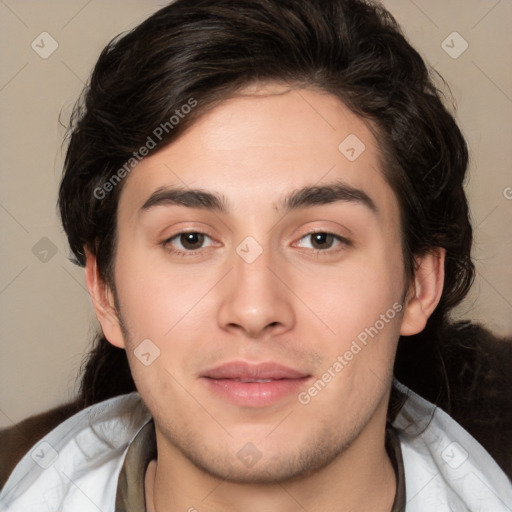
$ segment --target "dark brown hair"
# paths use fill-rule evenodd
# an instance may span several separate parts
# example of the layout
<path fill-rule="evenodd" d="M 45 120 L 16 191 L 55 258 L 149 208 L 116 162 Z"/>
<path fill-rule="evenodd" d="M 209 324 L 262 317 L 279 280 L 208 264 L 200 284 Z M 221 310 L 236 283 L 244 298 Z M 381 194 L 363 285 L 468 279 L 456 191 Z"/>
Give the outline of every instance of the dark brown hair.
<path fill-rule="evenodd" d="M 445 283 L 441 300 L 422 334 L 400 339 L 394 374 L 406 384 L 432 400 L 448 396 L 447 376 L 443 364 L 449 311 L 464 298 L 474 278 L 474 268 L 470 256 L 472 233 L 463 185 L 468 161 L 467 145 L 421 57 L 406 40 L 393 17 L 380 5 L 360 0 L 178 0 L 160 10 L 129 33 L 113 40 L 101 53 L 90 80 L 72 116 L 69 141 L 59 199 L 61 217 L 76 263 L 85 265 L 85 246 L 96 255 L 101 276 L 113 288 L 113 268 L 115 261 L 117 204 L 125 180 L 121 179 L 112 187 L 107 185 L 152 136 L 156 151 L 174 140 L 204 112 L 251 83 L 275 80 L 295 86 L 313 87 L 335 95 L 374 128 L 381 151 L 384 173 L 396 195 L 400 206 L 404 262 L 408 277 L 414 275 L 414 258 L 440 246 L 446 250 Z M 100 333 L 85 364 L 80 393 L 83 406 L 135 389 L 124 351 L 112 347 Z M 193 99 L 198 105 L 174 124 L 169 119 Z M 154 129 L 163 126 L 168 127 L 156 138 Z"/>

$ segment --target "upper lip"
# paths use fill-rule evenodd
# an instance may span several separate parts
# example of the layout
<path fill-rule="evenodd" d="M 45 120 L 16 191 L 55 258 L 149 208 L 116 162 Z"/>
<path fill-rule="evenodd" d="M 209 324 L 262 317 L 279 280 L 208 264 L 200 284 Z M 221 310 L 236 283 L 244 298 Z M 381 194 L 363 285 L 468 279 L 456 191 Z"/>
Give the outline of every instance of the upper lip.
<path fill-rule="evenodd" d="M 228 362 L 207 370 L 201 373 L 199 377 L 204 377 L 214 379 L 235 379 L 260 380 L 299 379 L 310 375 L 295 369 L 290 368 L 275 362 L 250 363 L 241 361 Z"/>

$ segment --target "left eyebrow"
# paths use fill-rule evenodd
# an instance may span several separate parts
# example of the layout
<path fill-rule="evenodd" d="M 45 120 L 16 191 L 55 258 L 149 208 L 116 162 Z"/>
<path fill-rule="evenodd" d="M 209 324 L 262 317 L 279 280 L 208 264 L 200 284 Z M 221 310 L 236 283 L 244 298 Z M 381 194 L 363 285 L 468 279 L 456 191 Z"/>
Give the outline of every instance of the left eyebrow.
<path fill-rule="evenodd" d="M 335 182 L 324 185 L 316 186 L 307 186 L 294 191 L 281 202 L 280 207 L 287 212 L 306 207 L 327 204 L 337 202 L 351 202 L 360 204 L 366 207 L 377 215 L 378 211 L 376 204 L 366 192 L 342 182 Z"/>
<path fill-rule="evenodd" d="M 378 210 L 374 202 L 366 192 L 341 182 L 336 182 L 319 186 L 306 186 L 292 192 L 277 204 L 278 209 L 287 212 L 304 208 L 338 202 L 347 202 L 361 204 L 377 215 Z M 176 205 L 214 211 L 224 214 L 228 213 L 228 203 L 224 196 L 218 193 L 197 189 L 186 189 L 179 187 L 161 187 L 151 194 L 142 206 L 140 211 L 146 211 L 157 206 Z"/>

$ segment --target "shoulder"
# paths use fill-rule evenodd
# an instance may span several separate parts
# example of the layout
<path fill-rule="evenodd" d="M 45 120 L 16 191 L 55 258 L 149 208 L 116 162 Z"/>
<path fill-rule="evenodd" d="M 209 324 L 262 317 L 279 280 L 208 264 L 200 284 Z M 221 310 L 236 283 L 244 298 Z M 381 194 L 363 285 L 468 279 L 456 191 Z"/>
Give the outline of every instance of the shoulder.
<path fill-rule="evenodd" d="M 444 345 L 443 360 L 448 377 L 449 389 L 448 399 L 437 404 L 448 413 L 484 446 L 512 480 L 512 337 L 499 337 L 480 325 L 468 322 L 460 322 L 451 326 L 446 333 L 447 339 Z"/>
<path fill-rule="evenodd" d="M 44 424 L 46 429 L 57 420 L 51 414 L 39 415 L 26 421 L 23 431 L 29 433 L 18 445 L 18 449 L 9 447 L 4 455 L 2 446 L 2 467 L 6 459 L 10 473 L 0 493 L 0 504 L 10 510 L 35 511 L 43 496 L 51 510 L 67 506 L 86 511 L 90 505 L 78 491 L 75 483 L 91 489 L 88 497 L 99 504 L 115 499 L 116 479 L 110 477 L 120 470 L 126 450 L 136 434 L 152 417 L 137 393 L 130 393 L 101 402 L 71 415 L 41 438 L 40 424 Z M 13 428 L 4 433 L 2 445 L 14 437 L 18 437 L 23 430 Z M 28 452 L 24 453 L 19 461 L 20 453 L 29 445 Z M 72 407 L 64 413 L 71 414 Z"/>
<path fill-rule="evenodd" d="M 0 489 L 2 489 L 9 476 L 14 468 L 26 452 L 49 432 L 61 423 L 81 410 L 77 402 L 70 402 L 45 412 L 30 417 L 10 427 L 0 430 Z"/>
<path fill-rule="evenodd" d="M 424 399 L 404 386 L 395 382 L 397 389 L 407 397 L 393 424 L 400 441 L 404 467 L 408 511 L 413 512 L 427 510 L 447 511 L 454 509 L 478 511 L 503 510 L 503 503 L 512 503 L 512 483 L 491 455 L 472 435 L 441 409 Z"/>
<path fill-rule="evenodd" d="M 499 336 L 479 324 L 468 321 L 459 321 L 444 326 L 440 332 L 424 332 L 400 340 L 396 358 L 395 373 L 397 379 L 422 397 L 438 406 L 449 415 L 483 445 L 512 480 L 512 338 Z M 392 404 L 390 418 L 394 417 L 400 406 L 400 400 L 396 400 Z"/>

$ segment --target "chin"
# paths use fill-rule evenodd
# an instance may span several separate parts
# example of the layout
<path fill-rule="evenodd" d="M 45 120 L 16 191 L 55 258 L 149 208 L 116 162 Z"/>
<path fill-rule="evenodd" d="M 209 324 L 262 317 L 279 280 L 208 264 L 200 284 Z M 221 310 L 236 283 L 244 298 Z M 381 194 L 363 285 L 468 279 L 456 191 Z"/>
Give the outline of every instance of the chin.
<path fill-rule="evenodd" d="M 282 440 L 269 446 L 268 442 L 255 443 L 247 442 L 239 450 L 219 453 L 215 450 L 193 450 L 185 455 L 198 469 L 218 479 L 234 483 L 255 484 L 283 483 L 297 481 L 316 473 L 334 461 L 346 448 L 351 443 L 346 443 L 338 438 L 325 436 L 324 438 L 307 441 L 296 447 L 291 447 L 289 442 Z M 282 446 L 286 446 L 286 452 L 282 451 Z"/>

